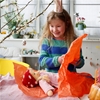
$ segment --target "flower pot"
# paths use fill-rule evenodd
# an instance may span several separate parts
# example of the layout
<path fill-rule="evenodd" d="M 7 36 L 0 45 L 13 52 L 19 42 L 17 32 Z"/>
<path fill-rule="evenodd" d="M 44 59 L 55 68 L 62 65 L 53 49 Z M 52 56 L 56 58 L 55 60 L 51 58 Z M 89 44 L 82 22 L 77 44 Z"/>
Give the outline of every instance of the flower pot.
<path fill-rule="evenodd" d="M 19 38 L 19 35 L 21 34 L 17 34 L 16 33 L 12 34 L 12 37 L 15 38 Z"/>
<path fill-rule="evenodd" d="M 84 25 L 82 24 L 78 24 L 78 30 L 84 30 Z"/>

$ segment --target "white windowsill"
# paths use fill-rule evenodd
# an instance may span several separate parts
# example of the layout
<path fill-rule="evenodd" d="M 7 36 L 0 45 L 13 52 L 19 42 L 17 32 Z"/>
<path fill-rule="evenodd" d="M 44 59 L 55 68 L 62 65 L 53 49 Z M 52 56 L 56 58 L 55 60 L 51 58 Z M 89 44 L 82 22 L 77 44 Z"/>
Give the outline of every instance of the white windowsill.
<path fill-rule="evenodd" d="M 19 57 L 39 57 L 41 55 L 39 54 L 34 54 L 30 55 L 26 54 L 27 55 L 19 55 Z"/>
<path fill-rule="evenodd" d="M 24 40 L 29 41 L 39 41 L 39 39 L 7 39 L 4 41 L 20 41 Z M 0 38 L 0 40 L 1 40 L 1 39 Z"/>

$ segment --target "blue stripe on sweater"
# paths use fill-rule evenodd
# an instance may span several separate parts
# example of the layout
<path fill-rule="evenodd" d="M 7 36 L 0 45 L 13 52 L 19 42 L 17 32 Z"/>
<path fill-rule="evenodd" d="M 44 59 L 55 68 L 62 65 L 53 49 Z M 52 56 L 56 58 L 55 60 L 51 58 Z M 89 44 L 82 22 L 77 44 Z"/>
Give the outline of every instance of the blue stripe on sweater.
<path fill-rule="evenodd" d="M 65 54 L 66 53 L 68 49 L 65 47 L 50 47 L 47 45 L 43 44 L 42 46 L 42 50 L 46 51 L 50 54 Z"/>
<path fill-rule="evenodd" d="M 47 66 L 51 66 L 49 67 L 47 68 L 54 68 L 55 67 L 53 63 L 52 62 L 52 58 L 50 58 L 46 60 L 46 62 Z M 39 58 L 39 62 L 41 62 L 41 60 L 46 56 L 42 56 Z"/>
<path fill-rule="evenodd" d="M 53 71 L 58 72 L 60 66 L 56 67 L 54 65 L 52 62 L 52 57 L 51 59 L 49 58 L 46 62 L 46 63 L 48 67 L 47 66 L 48 71 L 51 70 L 55 70 Z M 41 56 L 38 60 L 40 63 L 42 60 L 45 56 Z M 50 67 L 49 68 L 49 66 L 50 66 Z"/>
<path fill-rule="evenodd" d="M 55 67 L 53 63 L 52 62 L 52 58 L 50 58 L 46 60 L 46 65 L 47 63 L 48 68 L 53 68 Z M 50 66 L 51 67 L 49 67 L 49 66 Z"/>

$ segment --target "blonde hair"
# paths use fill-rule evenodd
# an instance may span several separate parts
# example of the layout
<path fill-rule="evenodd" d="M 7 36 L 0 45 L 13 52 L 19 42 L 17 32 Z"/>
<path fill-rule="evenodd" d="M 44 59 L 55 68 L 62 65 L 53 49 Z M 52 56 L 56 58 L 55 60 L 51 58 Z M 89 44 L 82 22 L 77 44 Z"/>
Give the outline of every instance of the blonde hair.
<path fill-rule="evenodd" d="M 50 41 L 53 37 L 53 36 L 49 29 L 49 24 L 52 19 L 59 19 L 63 21 L 64 22 L 65 22 L 66 27 L 64 35 L 65 39 L 64 42 L 65 40 L 68 46 L 69 47 L 72 41 L 76 39 L 77 37 L 74 31 L 73 24 L 72 26 L 71 18 L 67 11 L 63 9 L 63 12 L 62 13 L 58 13 L 53 11 L 50 12 L 47 17 L 47 21 L 44 27 L 43 28 L 43 33 L 40 40 L 40 47 L 41 45 L 41 44 L 44 38 L 46 38 Z"/>

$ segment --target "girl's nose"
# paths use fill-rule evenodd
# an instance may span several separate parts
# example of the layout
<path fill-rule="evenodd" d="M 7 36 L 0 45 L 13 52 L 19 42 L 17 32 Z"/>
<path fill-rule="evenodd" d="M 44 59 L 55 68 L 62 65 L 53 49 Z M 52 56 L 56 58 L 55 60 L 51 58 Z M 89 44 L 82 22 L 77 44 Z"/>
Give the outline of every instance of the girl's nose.
<path fill-rule="evenodd" d="M 55 28 L 54 26 L 53 31 L 56 32 L 57 30 L 56 26 Z"/>

